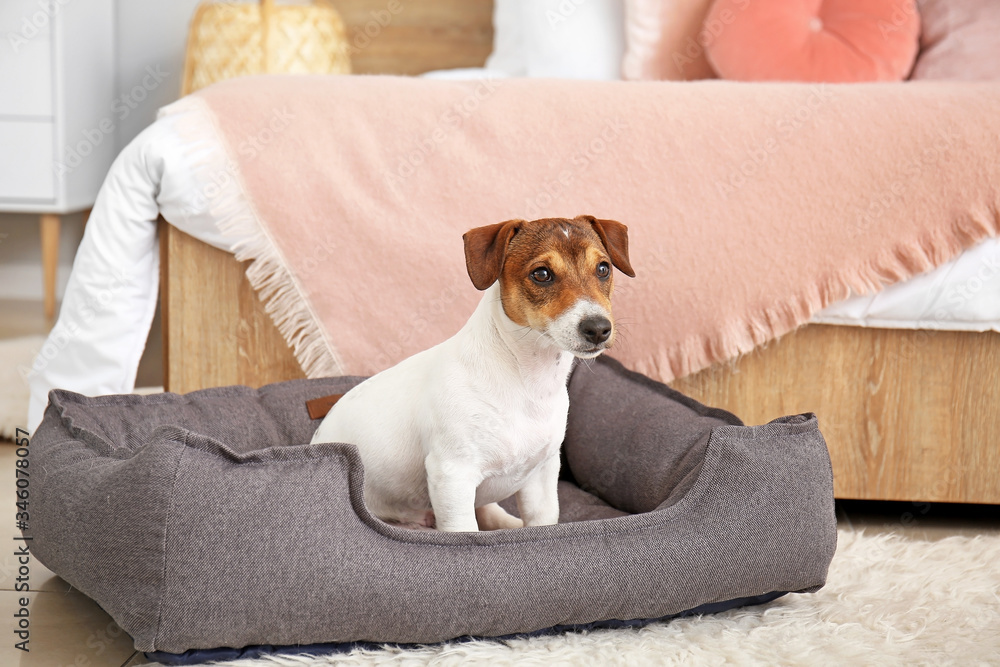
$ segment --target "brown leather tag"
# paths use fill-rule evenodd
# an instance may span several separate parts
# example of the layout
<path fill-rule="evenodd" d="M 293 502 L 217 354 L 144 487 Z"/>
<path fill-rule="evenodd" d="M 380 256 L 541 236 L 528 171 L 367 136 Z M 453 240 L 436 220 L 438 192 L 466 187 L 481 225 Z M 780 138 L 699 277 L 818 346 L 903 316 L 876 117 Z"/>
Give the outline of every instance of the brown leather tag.
<path fill-rule="evenodd" d="M 315 420 L 326 416 L 331 409 L 344 394 L 334 394 L 310 400 L 306 402 L 306 406 L 311 419 Z"/>

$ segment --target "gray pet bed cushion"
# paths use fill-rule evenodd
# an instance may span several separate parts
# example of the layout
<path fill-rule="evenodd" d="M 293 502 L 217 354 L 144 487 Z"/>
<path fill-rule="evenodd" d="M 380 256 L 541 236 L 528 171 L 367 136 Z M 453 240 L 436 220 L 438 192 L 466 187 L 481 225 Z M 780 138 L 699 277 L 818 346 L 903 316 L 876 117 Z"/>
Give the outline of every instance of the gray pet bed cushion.
<path fill-rule="evenodd" d="M 177 395 L 87 397 L 56 390 L 31 446 L 32 552 L 42 563 L 98 602 L 134 639 L 137 650 L 179 653 L 190 649 L 364 641 L 412 643 L 441 641 L 462 636 L 498 636 L 597 621 L 660 618 L 705 604 L 777 592 L 814 590 L 823 585 L 836 540 L 830 461 L 814 415 L 801 415 L 747 428 L 732 414 L 707 408 L 604 357 L 576 370 L 570 381 L 571 406 L 560 495 L 562 510 L 560 525 L 483 533 L 414 531 L 385 524 L 368 513 L 362 501 L 362 467 L 355 447 L 341 444 L 306 445 L 318 423 L 308 418 L 305 400 L 349 389 L 359 378 L 299 380 L 254 389 L 230 387 Z"/>

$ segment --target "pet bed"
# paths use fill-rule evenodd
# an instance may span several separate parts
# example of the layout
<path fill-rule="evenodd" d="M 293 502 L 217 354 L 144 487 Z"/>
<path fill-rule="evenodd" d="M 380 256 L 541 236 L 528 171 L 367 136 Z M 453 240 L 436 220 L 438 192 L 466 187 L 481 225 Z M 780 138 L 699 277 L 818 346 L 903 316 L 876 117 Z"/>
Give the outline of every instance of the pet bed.
<path fill-rule="evenodd" d="M 560 487 L 561 524 L 484 533 L 415 531 L 384 524 L 363 506 L 361 462 L 355 447 L 342 444 L 305 445 L 319 422 L 308 417 L 305 401 L 351 388 L 360 378 L 296 380 L 253 389 L 237 386 L 174 395 L 85 397 L 56 390 L 31 444 L 32 553 L 45 565 L 100 604 L 133 638 L 137 649 L 177 654 L 196 649 L 359 642 L 428 643 L 466 636 L 496 637 L 599 622 L 665 618 L 690 610 L 714 610 L 822 587 L 836 545 L 831 466 L 815 415 L 789 416 L 761 426 L 746 427 L 732 414 L 704 406 L 605 357 L 577 368 L 569 382 L 571 404 Z"/>

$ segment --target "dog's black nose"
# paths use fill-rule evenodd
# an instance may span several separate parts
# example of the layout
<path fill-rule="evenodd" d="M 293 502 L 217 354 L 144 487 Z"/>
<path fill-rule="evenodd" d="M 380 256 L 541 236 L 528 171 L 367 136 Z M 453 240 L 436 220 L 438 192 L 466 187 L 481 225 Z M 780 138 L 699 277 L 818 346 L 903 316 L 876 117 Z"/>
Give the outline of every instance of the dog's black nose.
<path fill-rule="evenodd" d="M 612 329 L 612 325 L 609 319 L 603 316 L 593 316 L 582 319 L 578 329 L 581 336 L 588 341 L 596 345 L 603 343 L 610 337 Z"/>

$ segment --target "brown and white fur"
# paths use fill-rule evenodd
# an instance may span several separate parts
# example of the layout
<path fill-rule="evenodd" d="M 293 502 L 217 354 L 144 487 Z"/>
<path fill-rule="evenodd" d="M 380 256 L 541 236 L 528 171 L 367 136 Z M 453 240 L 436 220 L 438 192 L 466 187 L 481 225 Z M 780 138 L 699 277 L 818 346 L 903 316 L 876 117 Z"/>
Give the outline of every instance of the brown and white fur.
<path fill-rule="evenodd" d="M 320 425 L 311 441 L 352 443 L 358 447 L 365 471 L 364 494 L 368 510 L 385 521 L 449 531 L 469 531 L 555 524 L 559 515 L 556 488 L 569 402 L 566 385 L 574 357 L 593 358 L 612 345 L 616 334 L 611 308 L 613 286 L 612 265 L 634 277 L 628 256 L 627 228 L 619 222 L 582 216 L 572 219 L 515 220 L 470 230 L 464 236 L 467 270 L 475 286 L 486 293 L 466 325 L 451 338 L 372 377 L 345 394 Z M 521 519 L 511 516 L 496 503 L 515 494 Z"/>

